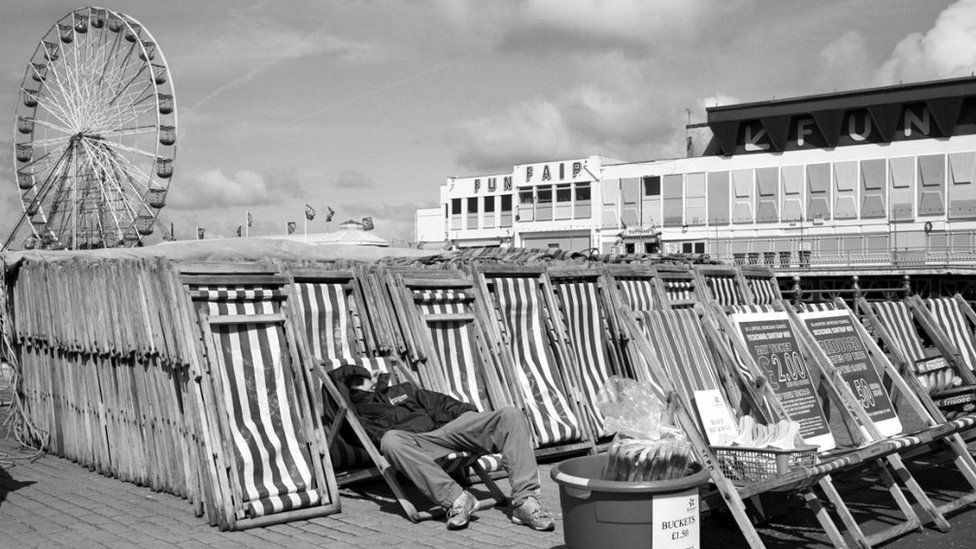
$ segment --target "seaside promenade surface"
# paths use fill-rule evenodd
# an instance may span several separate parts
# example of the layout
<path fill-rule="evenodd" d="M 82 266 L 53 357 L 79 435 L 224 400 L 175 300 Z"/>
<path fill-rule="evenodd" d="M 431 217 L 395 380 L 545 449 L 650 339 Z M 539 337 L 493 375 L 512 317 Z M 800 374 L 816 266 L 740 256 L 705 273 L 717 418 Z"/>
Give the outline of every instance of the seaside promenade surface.
<path fill-rule="evenodd" d="M 399 549 L 474 547 L 481 549 L 504 547 L 549 548 L 564 547 L 558 488 L 550 478 L 551 464 L 541 464 L 542 500 L 555 517 L 557 527 L 554 532 L 538 532 L 510 523 L 508 507 L 481 511 L 466 530 L 449 532 L 439 519 L 415 524 L 408 521 L 381 480 L 340 490 L 342 511 L 331 516 L 236 532 L 221 532 L 193 514 L 189 505 L 179 498 L 94 473 L 66 459 L 48 455 L 32 461 L 0 460 L 0 495 L 0 549 L 40 547 L 103 548 L 132 547 L 239 548 L 281 547 L 295 549 L 316 547 L 343 548 L 395 547 Z M 872 486 L 873 476 L 850 475 L 834 478 L 858 519 L 869 521 L 864 530 L 870 532 L 896 516 L 888 493 Z M 759 529 L 768 547 L 826 547 L 825 538 L 799 499 L 791 499 L 787 515 Z M 976 507 L 970 507 L 950 517 L 951 532 L 944 534 L 928 528 L 922 533 L 912 533 L 885 546 L 895 548 L 935 547 L 948 549 L 976 547 Z M 965 489 L 963 477 L 952 468 L 947 452 L 911 461 L 911 470 L 937 502 Z M 747 547 L 727 512 L 703 515 L 701 535 L 703 549 Z M 26 455 L 13 440 L 0 438 L 0 458 Z M 5 418 L 9 408 L 0 405 L 0 422 Z M 498 483 L 504 491 L 509 487 L 504 479 Z"/>

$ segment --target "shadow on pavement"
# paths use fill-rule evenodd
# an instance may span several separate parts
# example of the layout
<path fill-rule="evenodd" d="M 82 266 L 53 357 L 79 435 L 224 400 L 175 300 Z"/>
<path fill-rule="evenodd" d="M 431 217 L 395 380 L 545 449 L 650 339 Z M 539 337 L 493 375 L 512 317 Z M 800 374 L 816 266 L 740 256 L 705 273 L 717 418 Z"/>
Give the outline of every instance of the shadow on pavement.
<path fill-rule="evenodd" d="M 6 469 L 0 468 L 0 506 L 5 501 L 8 493 L 15 491 L 21 488 L 35 484 L 35 481 L 18 481 L 14 479 Z"/>

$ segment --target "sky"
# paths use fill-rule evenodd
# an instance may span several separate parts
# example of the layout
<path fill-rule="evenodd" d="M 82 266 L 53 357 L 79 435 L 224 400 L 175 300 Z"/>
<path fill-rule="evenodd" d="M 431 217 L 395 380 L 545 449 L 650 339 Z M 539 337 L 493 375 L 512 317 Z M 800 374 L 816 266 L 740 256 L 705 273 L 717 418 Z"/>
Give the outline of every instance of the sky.
<path fill-rule="evenodd" d="M 688 109 L 693 121 L 703 121 L 706 106 L 969 75 L 976 69 L 976 0 L 767 1 L 751 0 L 530 0 L 276 1 L 210 0 L 116 1 L 102 6 L 129 14 L 150 29 L 169 63 L 177 96 L 179 143 L 168 203 L 159 215 L 182 238 L 192 238 L 200 225 L 209 237 L 232 236 L 248 210 L 254 219 L 251 235 L 282 233 L 287 220 L 302 226 L 304 204 L 337 211 L 331 226 L 319 215 L 309 223 L 309 233 L 334 229 L 337 221 L 373 216 L 377 235 L 410 240 L 416 208 L 435 206 L 446 177 L 509 172 L 514 164 L 599 155 L 629 161 L 681 156 Z M 48 27 L 78 4 L 62 1 L 0 0 L 0 127 L 13 128 L 18 89 L 31 54 Z M 0 234 L 7 235 L 21 213 L 11 153 L 0 153 Z M 11 151 L 10 133 L 0 132 L 0 149 Z"/>

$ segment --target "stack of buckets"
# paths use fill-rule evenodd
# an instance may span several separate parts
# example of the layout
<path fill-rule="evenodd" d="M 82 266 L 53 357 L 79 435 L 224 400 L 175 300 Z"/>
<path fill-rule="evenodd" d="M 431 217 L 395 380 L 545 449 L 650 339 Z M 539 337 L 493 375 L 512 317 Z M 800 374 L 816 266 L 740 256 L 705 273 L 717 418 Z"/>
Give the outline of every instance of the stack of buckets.
<path fill-rule="evenodd" d="M 674 480 L 645 482 L 609 481 L 601 479 L 608 460 L 606 454 L 569 459 L 553 467 L 550 475 L 559 486 L 565 542 L 570 549 L 626 549 L 638 547 L 660 549 L 699 549 L 699 487 L 708 481 L 707 470 Z"/>

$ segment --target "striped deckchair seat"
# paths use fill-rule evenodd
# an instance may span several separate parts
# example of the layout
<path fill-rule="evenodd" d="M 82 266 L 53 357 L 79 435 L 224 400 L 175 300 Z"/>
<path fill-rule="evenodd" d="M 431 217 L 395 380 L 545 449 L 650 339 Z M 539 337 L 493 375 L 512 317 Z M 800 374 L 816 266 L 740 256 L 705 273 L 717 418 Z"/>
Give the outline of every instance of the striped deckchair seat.
<path fill-rule="evenodd" d="M 799 313 L 805 312 L 830 311 L 836 310 L 836 305 L 831 302 L 820 302 L 816 303 L 800 303 L 796 308 Z"/>
<path fill-rule="evenodd" d="M 227 414 L 238 484 L 242 492 L 243 518 L 253 518 L 319 504 L 329 494 L 315 485 L 312 460 L 298 409 L 284 329 L 281 323 L 256 322 L 252 323 L 218 323 L 211 326 L 215 347 L 220 356 L 218 369 L 224 393 L 220 397 Z M 264 289 L 256 287 L 201 287 L 190 293 L 196 299 L 206 299 L 205 310 L 210 316 L 243 315 L 268 315 L 278 313 L 284 293 L 279 289 Z"/>
<path fill-rule="evenodd" d="M 474 405 L 481 411 L 491 409 L 490 402 L 486 389 L 480 382 L 478 371 L 479 362 L 474 352 L 475 339 L 472 330 L 473 319 L 465 319 L 445 320 L 427 323 L 441 375 L 447 384 L 443 392 L 456 399 Z M 468 292 L 451 289 L 413 289 L 414 300 L 423 316 L 443 314 L 470 314 L 474 295 Z"/>
<path fill-rule="evenodd" d="M 962 311 L 958 302 L 952 298 L 924 299 L 926 307 L 935 319 L 938 325 L 948 336 L 950 340 L 960 352 L 965 363 L 971 370 L 976 366 L 976 344 L 974 344 L 973 333 L 968 322 Z"/>
<path fill-rule="evenodd" d="M 893 343 L 897 348 L 896 350 L 913 364 L 917 361 L 924 359 L 925 355 L 922 342 L 916 329 L 912 315 L 907 306 L 904 302 L 878 302 L 873 304 L 881 326 L 892 335 Z"/>
<path fill-rule="evenodd" d="M 629 307 L 636 312 L 653 310 L 655 303 L 653 284 L 652 280 L 648 278 L 624 278 L 618 280 L 624 296 Z"/>
<path fill-rule="evenodd" d="M 712 297 L 722 306 L 731 306 L 743 304 L 745 301 L 742 295 L 737 279 L 733 276 L 706 276 L 705 279 Z"/>
<path fill-rule="evenodd" d="M 669 376 L 671 384 L 677 388 L 677 392 L 686 402 L 682 402 L 689 411 L 697 409 L 691 400 L 694 391 L 702 390 L 718 389 L 722 387 L 712 360 L 712 356 L 705 346 L 706 339 L 696 312 L 689 309 L 679 309 L 670 314 L 660 311 L 645 312 L 641 315 L 646 336 L 651 340 L 661 362 Z"/>
<path fill-rule="evenodd" d="M 509 344 L 517 366 L 516 377 L 524 395 L 524 403 L 539 446 L 547 446 L 581 439 L 583 435 L 580 420 L 571 408 L 567 392 L 553 358 L 549 333 L 544 324 L 542 296 L 536 286 L 536 279 L 523 277 L 497 277 L 495 295 L 500 310 L 502 323 L 509 336 Z"/>
<path fill-rule="evenodd" d="M 492 408 L 489 396 L 479 374 L 480 362 L 474 351 L 476 343 L 471 320 L 442 320 L 426 323 L 431 337 L 443 378 L 447 384 L 445 393 L 458 400 L 472 404 L 481 412 Z M 443 314 L 472 314 L 474 293 L 449 288 L 445 289 L 416 289 L 412 291 L 414 300 L 423 316 Z M 481 456 L 477 461 L 485 470 L 490 472 L 502 470 L 501 456 L 497 454 Z M 466 465 L 467 453 L 455 453 L 444 458 L 444 468 L 450 472 Z"/>
<path fill-rule="evenodd" d="M 296 282 L 297 311 L 302 322 L 306 339 L 309 345 L 311 354 L 318 360 L 336 367 L 347 362 L 357 362 L 349 315 L 348 298 L 343 284 L 335 282 L 316 281 L 312 282 Z M 330 446 L 330 456 L 336 470 L 346 470 L 370 464 L 370 457 L 364 448 L 354 441 L 354 437 L 347 431 L 341 431 Z M 384 361 L 363 360 L 361 365 L 372 371 L 379 368 L 388 373 Z M 336 405 L 323 401 L 323 409 L 328 417 L 337 412 Z"/>
<path fill-rule="evenodd" d="M 583 412 L 594 427 L 595 434 L 600 438 L 614 434 L 605 430 L 603 418 L 596 406 L 597 395 L 610 376 L 607 335 L 602 324 L 597 281 L 557 281 L 558 295 L 568 330 L 573 352 L 580 366 L 582 387 L 588 406 L 583 406 Z"/>
<path fill-rule="evenodd" d="M 665 279 L 663 282 L 664 291 L 669 303 L 690 301 L 694 299 L 694 283 L 689 280 L 671 280 Z"/>
<path fill-rule="evenodd" d="M 776 291 L 773 285 L 775 282 L 767 278 L 751 277 L 745 277 L 756 304 L 763 305 L 773 304 L 777 298 Z"/>
<path fill-rule="evenodd" d="M 298 302 L 298 311 L 303 321 L 306 336 L 312 355 L 320 360 L 341 359 L 351 359 L 355 356 L 351 325 L 346 290 L 342 284 L 326 282 L 296 282 Z"/>

